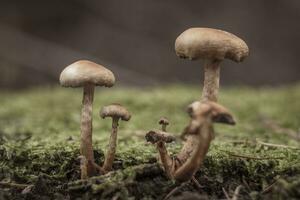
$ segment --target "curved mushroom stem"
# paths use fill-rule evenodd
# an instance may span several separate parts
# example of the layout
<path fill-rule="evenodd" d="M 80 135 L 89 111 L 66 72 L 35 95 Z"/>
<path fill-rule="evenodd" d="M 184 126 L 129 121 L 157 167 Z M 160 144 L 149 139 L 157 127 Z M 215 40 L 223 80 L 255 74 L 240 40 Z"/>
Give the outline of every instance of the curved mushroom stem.
<path fill-rule="evenodd" d="M 103 166 L 103 169 L 105 172 L 113 170 L 112 169 L 112 167 L 115 156 L 117 144 L 117 138 L 118 124 L 119 118 L 117 117 L 113 117 L 112 120 L 112 129 L 110 138 L 109 142 L 109 146 L 106 154 L 105 159 Z"/>
<path fill-rule="evenodd" d="M 205 60 L 204 73 L 204 83 L 202 96 L 202 100 L 207 100 L 217 102 L 218 90 L 219 90 L 220 70 L 220 60 Z"/>
<path fill-rule="evenodd" d="M 185 163 L 192 154 L 197 146 L 199 145 L 199 139 L 198 135 L 188 135 L 186 138 L 185 142 L 181 150 L 176 157 L 179 162 L 181 163 Z M 178 167 L 177 165 L 176 167 Z"/>
<path fill-rule="evenodd" d="M 95 162 L 94 161 L 94 156 L 92 144 L 92 109 L 94 93 L 94 86 L 89 84 L 88 84 L 84 86 L 82 105 L 81 122 L 81 140 L 80 149 L 81 155 L 85 157 L 87 160 L 87 176 L 93 176 L 96 172 L 95 168 L 91 163 Z M 83 170 L 80 172 L 85 173 Z"/>
<path fill-rule="evenodd" d="M 190 180 L 194 175 L 199 168 L 202 163 L 209 148 L 210 144 L 211 141 L 213 137 L 211 133 L 212 133 L 212 129 L 211 122 L 209 122 L 205 121 L 202 125 L 197 134 L 198 138 L 198 143 L 196 148 L 193 152 L 190 158 L 181 166 L 175 171 L 174 175 L 174 179 L 182 182 Z"/>

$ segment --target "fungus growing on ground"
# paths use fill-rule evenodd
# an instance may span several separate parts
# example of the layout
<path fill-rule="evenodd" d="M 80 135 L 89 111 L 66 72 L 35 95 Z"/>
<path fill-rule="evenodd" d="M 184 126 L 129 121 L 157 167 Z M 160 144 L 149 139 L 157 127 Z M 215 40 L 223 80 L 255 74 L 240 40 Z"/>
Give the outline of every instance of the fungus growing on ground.
<path fill-rule="evenodd" d="M 169 122 L 167 118 L 163 117 L 161 117 L 159 121 L 159 123 L 162 127 L 162 131 L 165 131 L 166 133 L 166 128 L 169 124 Z"/>
<path fill-rule="evenodd" d="M 159 121 L 159 124 L 162 125 L 162 131 L 149 131 L 145 136 L 146 141 L 156 145 L 157 150 L 159 151 L 159 155 L 160 161 L 162 164 L 168 177 L 170 178 L 172 177 L 171 172 L 171 170 L 173 162 L 172 158 L 169 156 L 165 143 L 170 143 L 176 140 L 173 134 L 166 132 L 166 126 L 169 125 L 169 122 L 167 118 L 162 117 Z"/>
<path fill-rule="evenodd" d="M 165 143 L 171 142 L 175 140 L 175 138 L 172 134 L 162 131 L 150 131 L 145 135 L 145 139 L 153 144 L 156 144 L 162 164 L 168 177 L 183 182 L 192 179 L 196 171 L 197 171 L 202 163 L 209 148 L 210 144 L 214 137 L 214 133 L 212 123 L 216 122 L 234 125 L 235 123 L 231 114 L 226 108 L 212 101 L 197 101 L 188 106 L 188 112 L 191 118 L 189 125 L 184 129 L 185 142 L 180 152 L 176 155 L 176 159 L 172 159 L 168 154 Z M 192 180 L 196 183 L 198 183 L 196 179 Z"/>
<path fill-rule="evenodd" d="M 110 104 L 112 105 L 105 106 L 101 109 L 100 113 L 100 117 L 104 118 L 109 117 L 113 118 L 112 119 L 112 127 L 111 134 L 109 142 L 109 146 L 106 154 L 104 163 L 102 169 L 103 167 L 104 172 L 112 171 L 112 167 L 115 156 L 117 145 L 117 141 L 118 123 L 119 119 L 126 121 L 130 120 L 131 116 L 127 109 L 122 106 L 119 104 Z"/>
<path fill-rule="evenodd" d="M 61 72 L 60 77 L 60 84 L 65 87 L 83 87 L 83 98 L 82 102 L 81 123 L 81 138 L 80 149 L 81 155 L 85 157 L 87 165 L 87 177 L 93 176 L 96 172 L 94 161 L 94 156 L 92 144 L 92 109 L 94 93 L 94 87 L 99 86 L 112 87 L 115 82 L 115 78 L 112 72 L 101 65 L 85 60 L 80 60 L 68 66 Z M 82 173 L 86 173 L 83 170 Z"/>
<path fill-rule="evenodd" d="M 236 124 L 233 118 L 227 109 L 219 104 L 211 101 L 206 101 L 200 102 L 198 101 L 193 103 L 189 106 L 188 111 L 191 117 L 191 121 L 184 131 L 185 138 L 185 142 L 180 152 L 177 156 L 175 166 L 175 171 L 172 173 L 175 180 L 182 181 L 187 181 L 191 179 L 199 168 L 202 163 L 209 148 L 211 142 L 214 138 L 214 133 L 212 123 L 222 123 L 232 125 Z"/>
<path fill-rule="evenodd" d="M 228 59 L 232 60 L 236 62 L 241 62 L 248 56 L 249 52 L 248 46 L 243 40 L 236 36 L 228 32 L 220 30 L 208 28 L 190 28 L 185 31 L 178 36 L 175 42 L 175 50 L 177 55 L 181 58 L 188 58 L 191 60 L 204 59 L 204 85 L 202 95 L 202 100 L 206 100 L 213 101 L 217 102 L 217 97 L 219 88 L 220 72 L 220 64 L 224 59 Z"/>

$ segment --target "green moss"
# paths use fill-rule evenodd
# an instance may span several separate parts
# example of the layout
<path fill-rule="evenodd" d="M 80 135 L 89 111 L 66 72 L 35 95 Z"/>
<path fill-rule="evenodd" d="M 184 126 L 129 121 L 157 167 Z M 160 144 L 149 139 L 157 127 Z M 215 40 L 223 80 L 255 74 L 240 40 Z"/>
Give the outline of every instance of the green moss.
<path fill-rule="evenodd" d="M 131 122 L 120 122 L 118 151 L 114 165 L 115 171 L 107 175 L 92 178 L 87 181 L 79 181 L 79 162 L 77 158 L 79 154 L 79 126 L 82 90 L 78 89 L 56 88 L 40 88 L 19 92 L 0 92 L 0 180 L 33 185 L 35 189 L 26 194 L 22 194 L 14 188 L 0 189 L 0 197 L 36 198 L 48 196 L 59 199 L 66 196 L 86 198 L 99 197 L 107 199 L 117 196 L 121 199 L 155 199 L 164 197 L 169 191 L 179 185 L 167 179 L 162 171 L 156 163 L 157 152 L 153 146 L 146 143 L 143 136 L 148 130 L 158 128 L 157 120 L 162 116 L 168 117 L 171 123 L 168 130 L 179 136 L 189 119 L 184 110 L 187 105 L 200 97 L 199 87 L 173 85 L 161 88 L 147 88 L 143 89 L 125 88 L 100 89 L 95 92 L 94 113 L 94 145 L 96 162 L 102 164 L 104 157 L 104 152 L 107 147 L 111 124 L 111 119 L 101 119 L 98 115 L 101 106 L 116 102 L 123 104 L 133 115 Z M 282 130 L 278 132 L 265 125 L 262 119 L 266 118 L 274 121 L 284 128 L 298 131 L 300 126 L 300 85 L 278 88 L 262 88 L 256 89 L 244 87 L 234 88 L 222 88 L 219 101 L 233 112 L 237 119 L 238 123 L 235 127 L 220 125 L 215 126 L 217 134 L 202 168 L 197 174 L 196 178 L 205 187 L 199 192 L 212 198 L 224 198 L 223 188 L 232 193 L 237 185 L 243 184 L 244 188 L 240 191 L 244 198 L 269 198 L 276 194 L 283 198 L 288 197 L 299 197 L 299 181 L 292 177 L 300 177 L 300 151 L 295 149 L 273 148 L 251 143 L 235 144 L 234 141 L 252 140 L 256 138 L 262 141 L 299 147 L 299 142 L 292 139 Z M 180 150 L 181 144 L 179 140 L 168 146 L 170 153 L 174 154 Z M 263 190 L 275 180 L 279 182 L 272 187 L 272 192 L 261 194 Z M 199 191 L 190 183 L 183 187 L 182 191 Z M 233 154 L 254 157 L 261 159 L 248 159 L 234 156 Z"/>

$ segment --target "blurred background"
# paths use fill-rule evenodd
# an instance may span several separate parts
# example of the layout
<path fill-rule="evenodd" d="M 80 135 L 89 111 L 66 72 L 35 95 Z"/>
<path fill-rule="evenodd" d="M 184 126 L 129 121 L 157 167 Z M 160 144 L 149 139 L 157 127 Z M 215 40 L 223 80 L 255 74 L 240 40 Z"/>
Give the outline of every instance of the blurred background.
<path fill-rule="evenodd" d="M 239 84 L 256 86 L 290 84 L 300 80 L 300 0 L 280 0 L 267 1 L 259 0 L 228 0 L 224 1 L 214 0 L 207 1 L 201 0 L 128 0 L 124 1 L 114 0 L 0 0 L 0 88 L 9 89 L 15 89 L 46 85 L 57 85 L 59 74 L 65 66 L 79 59 L 88 59 L 106 66 L 114 72 L 119 84 L 139 86 L 146 86 L 177 83 L 196 84 L 202 84 L 203 76 L 202 62 L 178 59 L 174 51 L 174 41 L 179 34 L 189 27 L 208 27 L 221 29 L 235 34 L 245 40 L 250 49 L 250 56 L 242 63 L 235 63 L 231 61 L 222 62 L 221 79 L 221 84 L 228 85 L 235 85 Z"/>

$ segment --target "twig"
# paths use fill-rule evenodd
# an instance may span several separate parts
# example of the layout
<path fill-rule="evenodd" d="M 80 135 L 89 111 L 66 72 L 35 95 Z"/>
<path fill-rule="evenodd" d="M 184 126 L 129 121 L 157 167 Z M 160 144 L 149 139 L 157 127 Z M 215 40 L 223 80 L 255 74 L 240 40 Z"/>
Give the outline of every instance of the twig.
<path fill-rule="evenodd" d="M 250 156 L 246 155 L 242 155 L 231 153 L 233 152 L 223 151 L 225 152 L 229 155 L 235 157 L 243 158 L 248 159 L 261 160 L 276 159 L 284 159 L 284 157 L 263 157 L 265 158 Z"/>
<path fill-rule="evenodd" d="M 293 146 L 289 146 L 280 144 L 276 144 L 268 143 L 257 140 L 256 141 L 257 143 L 262 145 L 265 146 L 274 147 L 283 148 L 287 148 L 291 149 L 300 150 L 300 148 L 295 147 Z"/>
<path fill-rule="evenodd" d="M 252 190 L 251 189 L 249 185 L 244 178 L 242 180 L 243 184 L 246 188 L 248 191 L 248 192 Z"/>
<path fill-rule="evenodd" d="M 191 180 L 196 186 L 199 190 L 205 187 L 201 186 L 203 185 L 200 185 L 200 184 L 196 178 L 195 177 L 194 175 Z"/>
<path fill-rule="evenodd" d="M 237 187 L 236 188 L 234 192 L 233 196 L 231 200 L 238 200 L 239 193 L 241 188 L 242 188 L 242 185 L 240 185 Z"/>
<path fill-rule="evenodd" d="M 227 192 L 223 186 L 222 188 L 223 192 L 227 200 L 230 200 L 230 198 Z"/>
<path fill-rule="evenodd" d="M 300 148 L 299 147 L 284 145 L 280 144 L 276 144 L 264 142 L 257 139 L 253 140 L 238 140 L 230 141 L 234 144 L 252 144 L 254 145 L 259 144 L 265 146 L 271 147 L 282 148 L 287 148 L 291 149 L 300 150 Z"/>
<path fill-rule="evenodd" d="M 189 183 L 187 182 L 185 182 L 180 185 L 171 190 L 166 196 L 163 200 L 167 200 L 168 199 L 173 195 L 180 189 Z"/>
<path fill-rule="evenodd" d="M 272 190 L 272 187 L 277 183 L 280 178 L 278 178 L 274 181 L 261 192 L 261 194 L 263 194 L 267 193 Z"/>
<path fill-rule="evenodd" d="M 0 186 L 7 187 L 13 187 L 23 189 L 29 186 L 32 186 L 29 184 L 20 184 L 16 183 L 4 182 L 0 182 Z"/>

